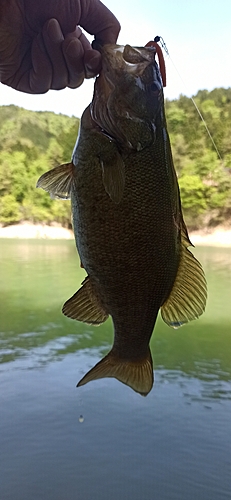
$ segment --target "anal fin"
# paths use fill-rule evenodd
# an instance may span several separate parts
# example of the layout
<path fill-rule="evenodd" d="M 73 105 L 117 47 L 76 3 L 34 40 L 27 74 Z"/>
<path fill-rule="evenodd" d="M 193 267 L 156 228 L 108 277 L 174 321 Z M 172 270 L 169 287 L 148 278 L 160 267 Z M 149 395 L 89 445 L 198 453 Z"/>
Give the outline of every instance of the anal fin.
<path fill-rule="evenodd" d="M 153 372 L 153 364 L 150 350 L 148 347 L 146 358 L 136 361 L 132 361 L 120 358 L 111 351 L 99 362 L 81 379 L 77 385 L 77 387 L 81 386 L 91 381 L 102 378 L 111 377 L 115 378 L 126 385 L 130 387 L 135 391 L 144 396 L 146 396 L 152 389 L 154 379 Z"/>
<path fill-rule="evenodd" d="M 181 244 L 181 254 L 179 266 L 176 278 L 173 287 L 169 296 L 161 308 L 161 314 L 164 321 L 171 327 L 176 328 L 192 320 L 196 319 L 204 312 L 207 298 L 207 287 L 205 275 L 201 264 L 187 248 L 191 244 L 187 233 L 186 226 L 182 223 Z"/>
<path fill-rule="evenodd" d="M 41 188 L 49 192 L 52 198 L 70 199 L 71 190 L 72 184 L 74 180 L 74 172 L 75 166 L 71 161 L 70 163 L 60 165 L 42 175 L 37 182 L 36 187 Z"/>
<path fill-rule="evenodd" d="M 108 317 L 108 315 L 101 304 L 99 299 L 94 291 L 89 277 L 87 277 L 82 284 L 82 286 L 70 299 L 66 301 L 62 309 L 63 314 L 70 318 L 81 321 L 91 324 L 98 325 L 104 322 Z"/>

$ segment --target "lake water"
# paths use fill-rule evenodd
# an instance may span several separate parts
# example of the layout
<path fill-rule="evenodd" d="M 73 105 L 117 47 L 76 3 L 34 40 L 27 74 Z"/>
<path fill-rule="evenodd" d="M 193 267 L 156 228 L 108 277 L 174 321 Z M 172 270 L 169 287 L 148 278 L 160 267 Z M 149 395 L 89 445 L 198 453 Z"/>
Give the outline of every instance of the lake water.
<path fill-rule="evenodd" d="M 145 399 L 114 379 L 102 379 L 77 389 L 76 384 L 86 371 L 91 367 L 109 350 L 113 337 L 111 320 L 96 328 L 65 318 L 61 313 L 61 306 L 78 288 L 85 275 L 81 268 L 73 241 L 55 241 L 0 240 L 0 480 L 0 500 L 222 500 L 231 498 L 231 249 L 197 248 L 195 254 L 203 264 L 207 276 L 209 291 L 208 307 L 202 318 L 177 330 L 170 329 L 159 318 L 151 342 L 155 368 L 155 386 Z"/>

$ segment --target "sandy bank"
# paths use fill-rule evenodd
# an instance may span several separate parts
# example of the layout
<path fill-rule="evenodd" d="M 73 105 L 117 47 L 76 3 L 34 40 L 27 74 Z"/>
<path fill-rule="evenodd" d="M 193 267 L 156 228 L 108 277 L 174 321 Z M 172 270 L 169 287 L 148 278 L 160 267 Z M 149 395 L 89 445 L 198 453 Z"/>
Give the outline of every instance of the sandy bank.
<path fill-rule="evenodd" d="M 26 222 L 20 224 L 4 227 L 0 227 L 0 238 L 10 238 L 33 239 L 73 239 L 73 232 L 65 228 L 58 226 L 50 226 L 39 224 L 34 225 Z M 192 243 L 196 246 L 222 246 L 231 247 L 231 229 L 227 229 L 220 227 L 210 232 L 206 231 L 196 232 L 190 232 L 190 236 Z"/>
<path fill-rule="evenodd" d="M 73 239 L 73 232 L 67 229 L 60 226 L 51 226 L 39 224 L 34 225 L 26 222 L 20 224 L 4 227 L 0 227 L 0 238 L 9 238 L 32 239 Z"/>
<path fill-rule="evenodd" d="M 195 246 L 218 246 L 231 247 L 231 229 L 219 228 L 216 229 L 210 232 L 209 231 L 193 232 L 190 233 L 190 238 L 192 242 Z"/>

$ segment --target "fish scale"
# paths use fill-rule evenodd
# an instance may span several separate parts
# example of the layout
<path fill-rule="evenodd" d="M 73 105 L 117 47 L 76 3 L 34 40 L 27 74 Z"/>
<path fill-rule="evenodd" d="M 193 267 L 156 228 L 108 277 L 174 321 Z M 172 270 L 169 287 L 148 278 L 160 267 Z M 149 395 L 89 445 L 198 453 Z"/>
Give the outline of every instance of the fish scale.
<path fill-rule="evenodd" d="M 124 160 L 125 168 L 125 188 L 123 198 L 120 204 L 115 206 L 104 190 L 100 165 L 95 163 L 94 158 L 88 157 L 88 164 L 81 169 L 81 177 L 88 178 L 88 182 L 82 183 L 80 178 L 81 189 L 77 188 L 78 196 L 82 201 L 76 210 L 75 204 L 76 196 L 73 191 L 73 220 L 79 253 L 84 267 L 90 276 L 101 284 L 106 276 L 106 282 L 107 290 L 100 293 L 107 296 L 107 303 L 115 288 L 116 300 L 113 295 L 111 301 L 114 305 L 118 300 L 118 289 L 123 296 L 123 289 L 127 282 L 135 289 L 137 284 L 145 279 L 144 301 L 146 295 L 148 279 L 152 273 L 151 282 L 152 288 L 160 287 L 164 290 L 162 297 L 154 296 L 153 301 L 158 300 L 158 308 L 172 285 L 177 269 L 177 261 L 180 256 L 174 256 L 175 248 L 174 242 L 179 231 L 173 224 L 172 207 L 171 208 L 167 174 L 162 170 L 154 167 L 155 154 L 156 148 L 152 147 Z M 171 263 L 172 278 L 169 285 L 169 260 L 175 259 L 176 263 Z M 78 232 L 80 222 L 84 228 L 84 234 Z M 119 269 L 123 279 L 114 271 Z M 173 247 L 171 253 L 167 250 L 169 246 Z M 113 304 L 109 311 L 112 315 Z M 165 261 L 163 255 L 166 247 Z M 166 278 L 167 285 L 163 284 Z M 137 237 L 134 242 L 135 233 Z M 97 186 L 97 195 L 95 196 Z"/>
<path fill-rule="evenodd" d="M 92 103 L 85 111 L 81 119 L 80 131 L 71 163 L 57 167 L 43 175 L 38 181 L 38 185 L 57 197 L 71 197 L 73 222 L 76 243 L 82 264 L 88 274 L 81 287 L 63 306 L 63 313 L 71 318 L 99 325 L 111 315 L 114 327 L 114 341 L 111 352 L 85 375 L 78 385 L 103 377 L 114 377 L 146 396 L 153 386 L 153 367 L 149 344 L 159 309 L 165 322 L 174 328 L 200 316 L 204 310 L 206 301 L 206 282 L 202 267 L 188 249 L 190 242 L 182 214 L 178 184 L 172 158 L 164 111 L 163 91 L 158 67 L 155 61 L 155 48 L 135 48 L 128 46 L 107 45 L 101 48 L 102 58 L 102 72 L 97 79 Z"/>

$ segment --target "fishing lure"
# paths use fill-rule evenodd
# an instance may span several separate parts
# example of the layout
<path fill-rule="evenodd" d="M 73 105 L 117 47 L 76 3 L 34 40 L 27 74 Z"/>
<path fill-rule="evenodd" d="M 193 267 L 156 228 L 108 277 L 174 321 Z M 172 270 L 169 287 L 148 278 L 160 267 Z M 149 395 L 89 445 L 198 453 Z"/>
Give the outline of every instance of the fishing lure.
<path fill-rule="evenodd" d="M 159 65 L 162 79 L 163 85 L 163 87 L 166 87 L 166 68 L 163 53 L 161 48 L 158 44 L 159 41 L 166 52 L 168 56 L 169 54 L 168 50 L 164 41 L 161 36 L 156 36 L 153 41 L 150 41 L 144 46 L 149 47 L 155 47 L 158 57 Z"/>

